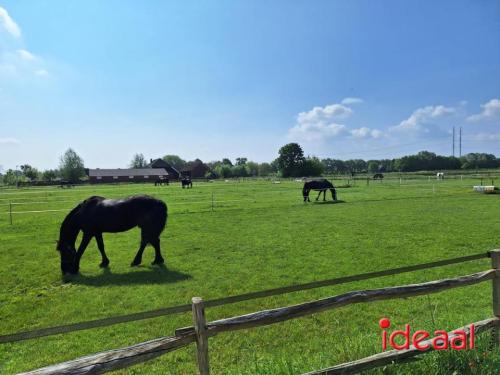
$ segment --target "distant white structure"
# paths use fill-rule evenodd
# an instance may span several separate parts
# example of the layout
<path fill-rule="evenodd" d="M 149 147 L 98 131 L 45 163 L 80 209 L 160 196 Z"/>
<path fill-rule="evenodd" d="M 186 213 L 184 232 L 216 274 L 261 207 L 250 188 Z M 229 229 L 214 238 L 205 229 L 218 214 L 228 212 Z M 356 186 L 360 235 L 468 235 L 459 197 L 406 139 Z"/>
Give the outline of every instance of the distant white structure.
<path fill-rule="evenodd" d="M 496 187 L 492 185 L 488 186 L 484 186 L 480 185 L 482 186 L 473 186 L 473 190 L 476 192 L 493 194 L 496 193 L 495 188 Z"/>
<path fill-rule="evenodd" d="M 436 178 L 439 180 L 443 180 L 444 178 L 444 174 L 443 172 L 439 172 L 436 174 Z"/>

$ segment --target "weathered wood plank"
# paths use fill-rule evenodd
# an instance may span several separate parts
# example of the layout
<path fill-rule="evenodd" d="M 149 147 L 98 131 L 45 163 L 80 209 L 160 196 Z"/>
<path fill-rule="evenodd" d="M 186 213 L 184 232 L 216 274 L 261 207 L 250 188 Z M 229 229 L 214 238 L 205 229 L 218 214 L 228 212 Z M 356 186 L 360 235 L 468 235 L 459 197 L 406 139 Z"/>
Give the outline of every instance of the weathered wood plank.
<path fill-rule="evenodd" d="M 193 297 L 192 301 L 193 323 L 195 328 L 197 348 L 197 358 L 198 368 L 201 375 L 209 375 L 209 367 L 208 344 L 208 337 L 206 327 L 206 321 L 203 300 L 199 297 Z"/>
<path fill-rule="evenodd" d="M 99 374 L 130 366 L 147 361 L 171 351 L 181 348 L 195 341 L 195 334 L 181 337 L 170 336 L 161 338 L 138 344 L 128 347 L 99 353 L 83 357 L 77 359 L 27 372 L 22 375 L 35 375 L 73 374 L 79 375 L 86 374 Z"/>
<path fill-rule="evenodd" d="M 235 317 L 218 320 L 208 323 L 207 327 L 209 335 L 214 335 L 220 332 L 226 331 L 235 330 L 267 325 L 343 306 L 356 303 L 415 296 L 439 292 L 448 289 L 479 283 L 494 278 L 496 270 L 486 271 L 460 277 L 410 285 L 368 290 L 355 291 L 323 299 L 287 307 L 265 310 Z M 175 330 L 177 336 L 194 333 L 194 327 L 186 327 Z"/>
<path fill-rule="evenodd" d="M 492 291 L 493 297 L 492 295 L 493 312 L 495 316 L 500 318 L 500 277 L 497 277 L 492 280 Z M 500 270 L 500 249 L 496 249 L 489 252 L 491 259 L 493 269 Z M 496 346 L 500 345 L 500 329 L 494 329 L 492 336 L 492 344 Z"/>
<path fill-rule="evenodd" d="M 396 362 L 400 362 L 405 360 L 434 350 L 431 344 L 427 350 L 419 350 L 412 346 L 408 349 L 404 350 L 391 350 L 350 362 L 327 368 L 310 372 L 303 375 L 337 375 L 341 374 L 344 375 L 357 373 Z M 473 323 L 475 326 L 475 335 L 500 325 L 500 319 L 496 317 Z M 468 338 L 470 335 L 470 325 L 455 329 L 465 331 Z M 420 342 L 420 345 L 425 346 L 431 343 L 433 339 L 431 339 Z M 455 335 L 452 331 L 448 333 L 448 342 L 450 342 Z"/>

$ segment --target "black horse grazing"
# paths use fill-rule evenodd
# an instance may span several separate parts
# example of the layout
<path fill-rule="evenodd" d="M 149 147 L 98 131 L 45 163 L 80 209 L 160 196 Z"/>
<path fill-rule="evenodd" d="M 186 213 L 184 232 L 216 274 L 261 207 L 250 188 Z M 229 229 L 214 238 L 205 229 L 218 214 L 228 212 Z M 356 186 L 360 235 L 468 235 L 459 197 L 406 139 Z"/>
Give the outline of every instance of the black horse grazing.
<path fill-rule="evenodd" d="M 186 188 L 192 188 L 192 180 L 189 178 L 183 178 L 181 179 L 181 183 L 183 190 L 186 186 Z"/>
<path fill-rule="evenodd" d="M 154 186 L 160 186 L 167 185 L 168 187 L 169 183 L 169 179 L 157 179 L 156 181 L 155 179 Z"/>
<path fill-rule="evenodd" d="M 141 228 L 141 240 L 139 249 L 131 265 L 136 266 L 141 263 L 143 251 L 148 243 L 155 248 L 155 258 L 152 264 L 163 264 L 164 260 L 160 251 L 160 235 L 166 225 L 167 217 L 167 207 L 165 203 L 150 196 L 142 195 L 117 200 L 94 196 L 87 199 L 74 208 L 65 218 L 60 229 L 60 235 L 57 248 L 61 256 L 61 269 L 63 273 L 78 273 L 80 260 L 91 239 L 95 237 L 102 259 L 100 267 L 106 267 L 110 264 L 105 252 L 102 233 L 107 232 L 115 233 L 129 230 L 137 226 Z M 77 252 L 74 244 L 81 229 L 84 234 Z"/>
<path fill-rule="evenodd" d="M 379 179 L 380 179 L 380 180 L 384 178 L 383 174 L 381 173 L 378 173 L 374 174 L 373 178 L 374 180 Z"/>
<path fill-rule="evenodd" d="M 304 202 L 310 202 L 309 196 L 310 190 L 320 191 L 315 201 L 317 201 L 323 192 L 323 201 L 327 200 L 326 199 L 326 191 L 330 189 L 333 201 L 337 200 L 336 190 L 334 186 L 328 180 L 324 179 L 322 180 L 315 180 L 304 183 L 303 192 L 303 196 Z"/>

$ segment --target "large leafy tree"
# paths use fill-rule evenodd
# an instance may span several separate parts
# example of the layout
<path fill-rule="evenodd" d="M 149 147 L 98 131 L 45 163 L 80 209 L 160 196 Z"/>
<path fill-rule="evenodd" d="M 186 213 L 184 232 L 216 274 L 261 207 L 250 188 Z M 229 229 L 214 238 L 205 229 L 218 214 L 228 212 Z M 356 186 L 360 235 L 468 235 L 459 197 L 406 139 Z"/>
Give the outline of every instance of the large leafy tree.
<path fill-rule="evenodd" d="M 136 153 L 133 157 L 129 165 L 131 168 L 143 168 L 147 167 L 147 163 L 148 164 L 143 154 L 141 153 Z"/>
<path fill-rule="evenodd" d="M 231 166 L 232 168 L 233 164 L 230 159 L 226 158 L 223 158 L 221 162 L 222 162 L 222 164 Z"/>
<path fill-rule="evenodd" d="M 237 158 L 236 159 L 236 165 L 244 165 L 246 164 L 248 159 L 244 157 L 239 157 Z"/>
<path fill-rule="evenodd" d="M 28 164 L 26 164 L 20 166 L 22 172 L 25 177 L 32 181 L 37 179 L 39 173 L 37 169 Z"/>
<path fill-rule="evenodd" d="M 44 170 L 46 171 L 42 172 L 42 180 L 47 181 L 51 181 L 55 180 L 58 176 L 59 175 L 59 171 L 58 170 L 54 170 L 48 169 L 50 170 Z"/>
<path fill-rule="evenodd" d="M 85 175 L 84 164 L 83 160 L 73 149 L 69 148 L 60 158 L 60 169 L 61 175 L 64 179 L 74 183 L 79 181 L 79 179 Z"/>
<path fill-rule="evenodd" d="M 298 176 L 301 174 L 303 166 L 305 159 L 303 151 L 300 145 L 296 143 L 289 143 L 280 148 L 279 152 L 279 156 L 277 160 L 278 167 L 283 177 Z"/>
<path fill-rule="evenodd" d="M 165 155 L 162 159 L 176 169 L 180 171 L 181 170 L 185 167 L 187 162 L 183 159 L 181 158 L 177 155 Z"/>
<path fill-rule="evenodd" d="M 17 175 L 15 171 L 11 169 L 10 169 L 6 171 L 6 172 L 3 176 L 3 183 L 7 185 L 15 185 L 17 181 Z"/>

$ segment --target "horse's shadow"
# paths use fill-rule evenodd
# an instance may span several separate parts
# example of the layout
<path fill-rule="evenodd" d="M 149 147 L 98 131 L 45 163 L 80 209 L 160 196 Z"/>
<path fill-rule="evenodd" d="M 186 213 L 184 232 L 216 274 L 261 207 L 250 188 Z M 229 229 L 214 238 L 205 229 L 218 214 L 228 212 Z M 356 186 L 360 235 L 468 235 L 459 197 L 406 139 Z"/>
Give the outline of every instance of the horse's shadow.
<path fill-rule="evenodd" d="M 130 272 L 120 273 L 114 273 L 108 268 L 103 269 L 101 274 L 97 275 L 86 276 L 85 274 L 80 274 L 65 278 L 64 281 L 78 284 L 98 287 L 112 285 L 128 285 L 151 284 L 164 284 L 177 282 L 190 279 L 192 275 L 173 270 L 169 270 L 163 265 L 162 265 L 149 268 L 145 270 L 131 270 Z"/>
<path fill-rule="evenodd" d="M 335 200 L 337 201 L 329 200 L 325 201 L 317 200 L 319 201 L 314 201 L 315 204 L 335 204 L 346 203 L 345 201 L 341 200 Z"/>

